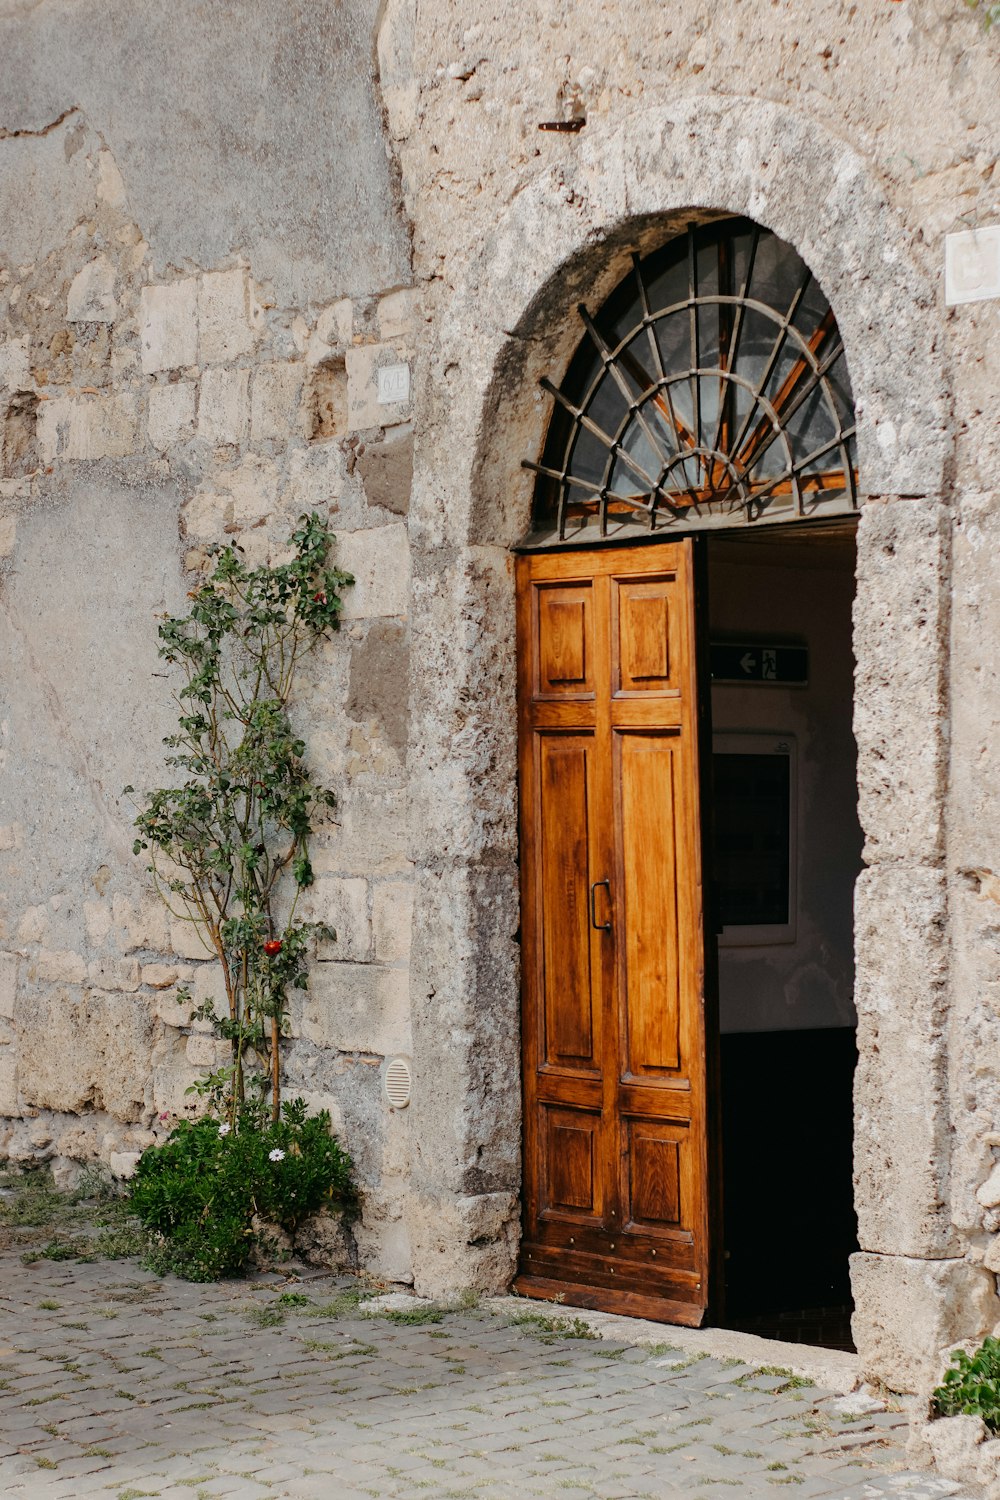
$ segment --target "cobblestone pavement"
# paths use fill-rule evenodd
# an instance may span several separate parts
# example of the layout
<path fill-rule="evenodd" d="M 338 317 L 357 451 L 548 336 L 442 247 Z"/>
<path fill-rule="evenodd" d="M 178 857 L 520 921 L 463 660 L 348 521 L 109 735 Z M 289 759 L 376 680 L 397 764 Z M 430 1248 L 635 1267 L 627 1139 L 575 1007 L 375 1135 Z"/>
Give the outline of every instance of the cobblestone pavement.
<path fill-rule="evenodd" d="M 959 1485 L 907 1472 L 902 1453 L 906 1418 L 859 1396 L 837 1397 L 781 1373 L 673 1350 L 668 1343 L 640 1348 L 593 1338 L 571 1312 L 526 1302 L 513 1315 L 472 1307 L 443 1312 L 414 1301 L 407 1312 L 363 1301 L 359 1284 L 330 1278 L 270 1278 L 208 1287 L 157 1277 L 134 1262 L 22 1261 L 15 1246 L 0 1258 L 0 1492 L 5 1496 L 183 1500 L 227 1496 L 248 1500 L 375 1497 L 559 1497 L 563 1500 L 781 1495 L 849 1500 L 887 1496 L 960 1496 Z"/>

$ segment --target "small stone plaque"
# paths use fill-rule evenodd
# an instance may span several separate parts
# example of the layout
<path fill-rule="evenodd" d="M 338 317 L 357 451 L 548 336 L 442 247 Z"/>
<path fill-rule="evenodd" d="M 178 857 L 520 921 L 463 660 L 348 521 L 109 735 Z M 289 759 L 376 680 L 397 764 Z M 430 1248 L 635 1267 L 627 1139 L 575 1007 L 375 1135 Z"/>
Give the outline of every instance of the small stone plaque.
<path fill-rule="evenodd" d="M 406 362 L 377 368 L 377 400 L 379 404 L 400 404 L 408 401 L 410 397 L 410 367 Z"/>
<path fill-rule="evenodd" d="M 945 304 L 950 306 L 1000 297 L 1000 224 L 975 230 L 948 234 L 945 239 Z"/>

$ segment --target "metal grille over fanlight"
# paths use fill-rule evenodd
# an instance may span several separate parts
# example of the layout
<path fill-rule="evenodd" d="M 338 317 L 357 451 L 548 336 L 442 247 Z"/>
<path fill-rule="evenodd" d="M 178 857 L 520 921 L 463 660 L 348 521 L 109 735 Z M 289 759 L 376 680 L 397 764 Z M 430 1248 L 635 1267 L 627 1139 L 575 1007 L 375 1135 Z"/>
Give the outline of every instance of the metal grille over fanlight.
<path fill-rule="evenodd" d="M 382 1070 L 382 1082 L 384 1098 L 393 1109 L 401 1110 L 409 1106 L 411 1098 L 412 1076 L 409 1058 L 400 1055 L 385 1059 Z"/>
<path fill-rule="evenodd" d="M 527 543 L 538 545 L 658 533 L 850 512 L 857 509 L 854 409 L 842 340 L 827 298 L 794 248 L 746 219 L 729 219 L 691 227 L 645 260 L 634 254 L 632 270 L 595 316 L 580 305 L 584 336 L 561 383 L 540 382 L 555 402 L 541 463 L 525 462 L 538 475 L 532 533 Z"/>

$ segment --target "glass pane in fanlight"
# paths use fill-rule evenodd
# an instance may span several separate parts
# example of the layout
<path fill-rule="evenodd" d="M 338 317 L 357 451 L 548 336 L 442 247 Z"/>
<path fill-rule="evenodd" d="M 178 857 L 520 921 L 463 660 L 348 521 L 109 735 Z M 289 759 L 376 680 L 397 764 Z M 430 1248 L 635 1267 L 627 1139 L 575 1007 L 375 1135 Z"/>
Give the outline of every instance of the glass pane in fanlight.
<path fill-rule="evenodd" d="M 588 415 L 612 440 L 616 438 L 626 418 L 628 407 L 625 397 L 618 383 L 611 374 L 606 374 L 599 383 L 587 411 Z"/>
<path fill-rule="evenodd" d="M 633 486 L 653 488 L 657 482 L 662 464 L 662 457 L 652 446 L 642 424 L 634 419 L 627 429 L 622 444 L 624 450 L 638 467 L 642 470 L 645 480 L 627 464 L 622 466 L 633 476 Z"/>
<path fill-rule="evenodd" d="M 653 490 L 654 484 L 647 484 L 618 456 L 613 464 L 609 486 L 610 492 L 619 496 L 643 499 Z"/>
<path fill-rule="evenodd" d="M 639 295 L 633 276 L 603 307 L 595 320 L 610 349 L 615 350 L 642 320 L 642 310 Z"/>
<path fill-rule="evenodd" d="M 662 405 L 661 409 L 670 424 L 672 410 L 673 422 L 677 425 L 682 446 L 690 445 L 690 437 L 693 427 L 693 400 L 691 380 L 686 375 L 669 381 L 661 393 Z M 675 441 L 672 446 L 677 446 Z"/>
<path fill-rule="evenodd" d="M 654 330 L 659 348 L 663 370 L 668 376 L 692 368 L 693 356 L 691 344 L 689 311 L 685 310 L 663 316 L 654 323 Z"/>
<path fill-rule="evenodd" d="M 647 395 L 640 408 L 646 427 L 654 440 L 660 454 L 664 459 L 676 452 L 678 446 L 674 428 L 671 422 L 665 392 L 654 389 Z"/>
<path fill-rule="evenodd" d="M 785 426 L 791 438 L 793 449 L 797 459 L 805 457 L 829 443 L 836 435 L 836 426 L 826 397 L 821 388 L 817 386 L 786 421 Z M 825 469 L 839 464 L 840 460 L 837 451 L 832 451 L 818 461 L 818 468 Z"/>
<path fill-rule="evenodd" d="M 718 240 L 713 230 L 711 236 L 707 241 L 700 244 L 696 253 L 697 283 L 697 296 L 702 297 L 718 296 L 719 291 L 719 276 L 718 272 L 719 254 Z"/>
<path fill-rule="evenodd" d="M 596 509 L 599 504 L 599 497 L 594 493 L 574 484 L 571 478 L 567 483 L 567 505 L 573 507 L 585 507 L 589 509 Z"/>
<path fill-rule="evenodd" d="M 679 303 L 685 303 L 688 296 L 688 278 L 687 259 L 682 245 L 674 252 L 678 258 L 659 269 L 647 280 L 647 299 L 652 314 Z"/>
<path fill-rule="evenodd" d="M 804 263 L 791 246 L 771 234 L 761 234 L 748 296 L 784 316 L 790 306 L 796 291 L 807 273 Z"/>
<path fill-rule="evenodd" d="M 717 302 L 697 307 L 698 339 L 698 362 L 700 368 L 718 368 L 720 355 L 719 349 L 720 310 Z"/>
<path fill-rule="evenodd" d="M 719 423 L 720 397 L 720 380 L 718 376 L 708 375 L 700 379 L 701 428 L 700 446 L 711 447 L 715 444 Z"/>
<path fill-rule="evenodd" d="M 819 283 L 811 277 L 792 321 L 807 340 L 811 338 L 820 324 L 830 311 L 828 301 Z"/>
<path fill-rule="evenodd" d="M 744 387 L 735 400 L 742 419 L 752 399 L 752 394 L 745 389 L 746 384 L 756 391 L 781 332 L 773 316 L 766 315 L 746 306 L 741 320 L 731 368 Z"/>
<path fill-rule="evenodd" d="M 690 489 L 698 489 L 703 481 L 697 459 L 691 456 L 690 458 L 679 458 L 674 461 L 664 479 L 662 486 L 665 492 L 683 493 Z"/>
<path fill-rule="evenodd" d="M 854 410 L 853 397 L 847 368 L 846 357 L 843 351 L 828 372 L 826 378 L 831 388 L 843 426 L 854 426 Z"/>
<path fill-rule="evenodd" d="M 647 330 L 643 329 L 621 349 L 618 358 L 618 367 L 636 396 L 643 394 L 656 384 L 659 377 L 657 361 Z"/>
<path fill-rule="evenodd" d="M 600 376 L 603 369 L 603 363 L 596 351 L 588 334 L 583 340 L 572 360 L 565 377 L 559 384 L 559 388 L 574 405 L 582 404 L 586 396 Z"/>
<path fill-rule="evenodd" d="M 753 231 L 748 228 L 732 235 L 730 241 L 731 247 L 732 269 L 731 281 L 733 291 L 737 296 L 741 294 L 747 271 L 750 251 L 753 239 Z"/>
<path fill-rule="evenodd" d="M 570 472 L 573 476 L 585 479 L 599 486 L 603 481 L 604 473 L 608 458 L 608 449 L 586 429 L 580 428 L 574 444 L 570 462 Z"/>

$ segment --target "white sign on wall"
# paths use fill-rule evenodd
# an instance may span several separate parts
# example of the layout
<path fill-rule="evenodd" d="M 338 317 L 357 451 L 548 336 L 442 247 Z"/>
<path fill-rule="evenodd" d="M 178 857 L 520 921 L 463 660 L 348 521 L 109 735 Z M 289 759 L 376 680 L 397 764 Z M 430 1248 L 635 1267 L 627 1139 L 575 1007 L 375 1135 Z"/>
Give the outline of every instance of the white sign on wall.
<path fill-rule="evenodd" d="M 407 362 L 379 367 L 377 371 L 377 400 L 379 404 L 397 404 L 407 402 L 410 396 L 410 369 Z"/>
<path fill-rule="evenodd" d="M 945 302 L 949 306 L 1000 297 L 1000 224 L 979 229 L 948 234 L 945 238 Z"/>

